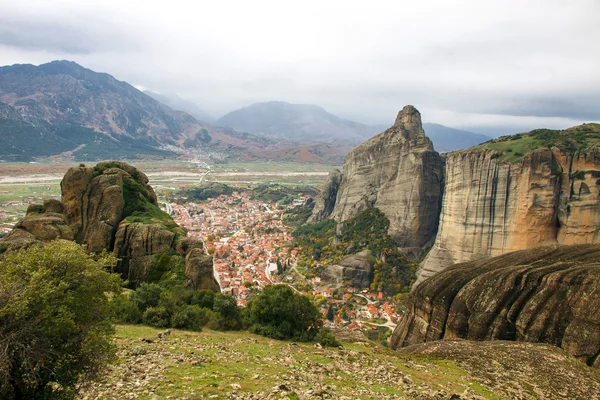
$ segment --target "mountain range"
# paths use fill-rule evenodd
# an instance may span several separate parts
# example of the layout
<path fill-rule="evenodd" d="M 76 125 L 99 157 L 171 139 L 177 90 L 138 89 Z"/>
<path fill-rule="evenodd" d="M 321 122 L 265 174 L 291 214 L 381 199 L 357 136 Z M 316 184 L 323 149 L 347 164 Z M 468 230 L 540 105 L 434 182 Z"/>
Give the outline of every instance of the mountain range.
<path fill-rule="evenodd" d="M 228 113 L 211 124 L 212 117 L 191 102 L 174 95 L 166 95 L 149 92 L 142 92 L 126 82 L 120 81 L 108 74 L 95 72 L 70 61 L 54 61 L 43 65 L 19 64 L 0 67 L 0 137 L 5 145 L 0 148 L 0 159 L 18 161 L 58 155 L 79 160 L 97 160 L 111 158 L 127 158 L 170 157 L 201 152 L 221 159 L 266 160 L 339 164 L 352 148 L 384 129 L 339 118 L 318 106 L 280 102 L 259 103 Z M 468 147 L 489 139 L 481 135 L 457 130 L 433 124 L 428 132 L 439 151 L 455 150 L 457 146 Z"/>

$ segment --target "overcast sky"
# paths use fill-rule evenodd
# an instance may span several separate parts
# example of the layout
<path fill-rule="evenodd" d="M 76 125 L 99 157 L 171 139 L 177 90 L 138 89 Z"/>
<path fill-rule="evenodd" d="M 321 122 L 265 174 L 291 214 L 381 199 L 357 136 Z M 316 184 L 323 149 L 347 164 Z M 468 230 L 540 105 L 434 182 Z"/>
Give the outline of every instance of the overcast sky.
<path fill-rule="evenodd" d="M 58 59 L 73 60 L 90 69 L 108 73 L 135 86 L 164 94 L 177 93 L 217 117 L 231 110 L 260 101 L 278 100 L 317 104 L 337 115 L 363 123 L 391 124 L 398 110 L 408 103 L 418 107 L 426 121 L 488 133 L 510 133 L 538 127 L 560 128 L 600 119 L 600 0 L 442 0 L 428 1 L 276 0 L 146 1 L 108 0 L 0 0 L 0 65 L 19 63 L 39 64 Z"/>

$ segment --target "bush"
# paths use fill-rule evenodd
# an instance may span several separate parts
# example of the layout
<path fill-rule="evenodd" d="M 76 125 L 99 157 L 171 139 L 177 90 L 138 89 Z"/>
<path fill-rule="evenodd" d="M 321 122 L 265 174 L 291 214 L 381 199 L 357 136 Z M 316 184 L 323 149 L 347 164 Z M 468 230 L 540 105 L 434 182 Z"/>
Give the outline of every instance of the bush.
<path fill-rule="evenodd" d="M 173 328 L 197 331 L 200 331 L 202 327 L 206 325 L 210 320 L 215 318 L 214 313 L 208 309 L 193 305 L 187 305 L 182 308 L 171 317 L 171 325 Z"/>
<path fill-rule="evenodd" d="M 231 330 L 238 330 L 242 329 L 242 314 L 240 309 L 237 305 L 236 299 L 231 296 L 219 293 L 217 293 L 214 298 L 213 310 L 217 317 L 210 321 L 209 328 L 222 331 Z"/>
<path fill-rule="evenodd" d="M 170 326 L 170 314 L 165 307 L 148 307 L 144 313 L 143 312 L 142 321 L 144 324 L 160 328 L 165 328 Z"/>
<path fill-rule="evenodd" d="M 323 346 L 328 347 L 338 347 L 342 345 L 336 338 L 332 332 L 329 328 L 321 328 L 315 337 L 315 341 Z"/>
<path fill-rule="evenodd" d="M 121 323 L 136 324 L 142 321 L 142 312 L 138 308 L 131 298 L 131 296 L 120 294 L 113 297 L 111 301 L 112 310 L 117 321 Z"/>
<path fill-rule="evenodd" d="M 320 313 L 314 304 L 305 296 L 297 294 L 289 287 L 285 285 L 272 285 L 266 287 L 261 293 L 249 302 L 247 307 L 244 311 L 244 318 L 251 332 L 277 339 L 292 339 L 300 341 L 311 341 L 315 336 L 322 325 Z"/>
<path fill-rule="evenodd" d="M 150 307 L 154 307 L 158 306 L 161 294 L 164 290 L 160 285 L 153 283 L 142 283 L 135 291 L 132 295 L 132 300 L 138 309 L 143 312 Z"/>
<path fill-rule="evenodd" d="M 110 339 L 114 331 L 111 322 L 112 311 L 106 293 L 118 294 L 120 290 L 120 279 L 117 275 L 106 272 L 116 265 L 115 257 L 104 252 L 99 255 L 87 254 L 82 247 L 73 242 L 58 240 L 42 245 L 36 245 L 25 250 L 7 253 L 0 264 L 0 399 L 15 399 L 71 398 L 75 396 L 74 384 L 94 376 L 115 353 Z"/>

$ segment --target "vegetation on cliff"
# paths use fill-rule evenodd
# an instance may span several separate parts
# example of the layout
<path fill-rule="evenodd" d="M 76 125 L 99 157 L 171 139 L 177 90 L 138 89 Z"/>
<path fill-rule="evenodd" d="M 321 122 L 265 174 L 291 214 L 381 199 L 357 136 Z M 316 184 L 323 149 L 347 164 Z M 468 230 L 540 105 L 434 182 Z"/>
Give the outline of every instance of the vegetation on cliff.
<path fill-rule="evenodd" d="M 73 385 L 98 373 L 113 354 L 111 339 L 113 328 L 107 294 L 119 292 L 120 278 L 108 272 L 116 263 L 115 257 L 105 252 L 99 255 L 88 254 L 81 246 L 69 241 L 54 241 L 44 245 L 35 245 L 27 249 L 7 253 L 0 262 L 0 397 L 7 399 L 25 399 L 70 398 L 74 396 Z"/>
<path fill-rule="evenodd" d="M 327 220 L 313 224 L 306 224 L 299 227 L 292 233 L 295 239 L 295 245 L 301 248 L 298 265 L 301 269 L 306 268 L 309 274 L 319 275 L 327 266 L 338 263 L 345 255 L 357 253 L 367 248 L 370 255 L 376 259 L 372 278 L 370 282 L 370 289 L 384 292 L 387 296 L 393 296 L 399 293 L 407 292 L 414 280 L 415 266 L 407 262 L 398 249 L 397 245 L 387 233 L 389 225 L 389 220 L 378 208 L 369 208 L 342 223 L 341 233 L 336 235 L 336 223 L 332 220 Z"/>
<path fill-rule="evenodd" d="M 514 135 L 504 136 L 486 142 L 474 148 L 494 150 L 501 152 L 497 158 L 512 162 L 519 160 L 526 154 L 543 147 L 557 147 L 564 151 L 571 153 L 583 150 L 589 150 L 594 147 L 597 147 L 600 142 L 600 124 L 594 123 L 589 123 L 562 130 L 538 129 L 529 132 Z"/>

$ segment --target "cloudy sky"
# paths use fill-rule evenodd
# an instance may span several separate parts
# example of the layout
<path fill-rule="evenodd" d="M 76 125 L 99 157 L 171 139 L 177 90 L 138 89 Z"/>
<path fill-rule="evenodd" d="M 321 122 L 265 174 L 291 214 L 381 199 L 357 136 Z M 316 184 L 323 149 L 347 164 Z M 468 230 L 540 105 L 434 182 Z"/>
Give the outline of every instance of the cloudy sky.
<path fill-rule="evenodd" d="M 108 73 L 135 86 L 164 94 L 177 93 L 217 117 L 231 110 L 260 101 L 277 100 L 320 105 L 337 115 L 363 123 L 389 124 L 404 104 L 414 104 L 422 112 L 424 120 L 485 133 L 509 133 L 540 127 L 560 128 L 600 119 L 600 0 L 429 0 L 417 1 L 287 0 L 136 1 L 118 0 L 0 0 L 0 65 L 19 63 L 39 64 L 57 59 L 71 59 L 90 69 Z"/>

